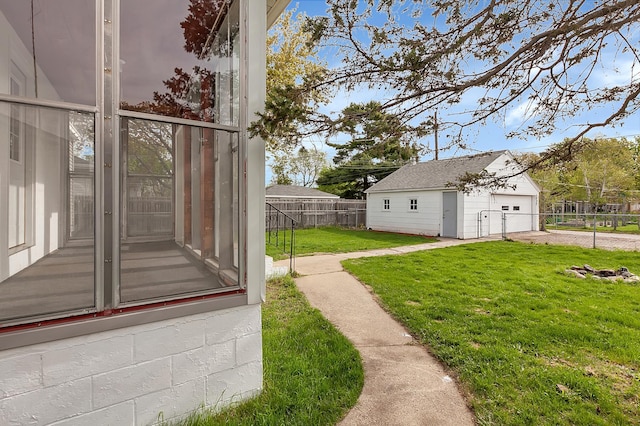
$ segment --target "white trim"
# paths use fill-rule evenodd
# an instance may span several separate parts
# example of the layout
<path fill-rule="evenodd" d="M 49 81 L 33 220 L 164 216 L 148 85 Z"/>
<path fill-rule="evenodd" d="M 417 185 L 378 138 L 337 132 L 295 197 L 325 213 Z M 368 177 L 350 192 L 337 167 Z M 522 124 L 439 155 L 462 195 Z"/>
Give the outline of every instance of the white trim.
<path fill-rule="evenodd" d="M 56 101 L 19 97 L 0 93 L 0 101 L 12 102 L 13 103 L 42 107 L 46 107 L 71 111 L 86 112 L 97 113 L 99 109 L 95 106 L 90 106 L 78 104 Z"/>
<path fill-rule="evenodd" d="M 290 0 L 278 0 L 269 8 L 268 8 L 266 16 L 267 16 L 267 30 L 271 27 L 289 4 Z"/>
<path fill-rule="evenodd" d="M 184 119 L 175 117 L 152 114 L 126 110 L 118 109 L 117 114 L 118 117 L 123 117 L 161 122 L 198 127 L 208 128 L 233 133 L 237 133 L 241 132 L 241 127 L 220 124 L 195 120 Z"/>

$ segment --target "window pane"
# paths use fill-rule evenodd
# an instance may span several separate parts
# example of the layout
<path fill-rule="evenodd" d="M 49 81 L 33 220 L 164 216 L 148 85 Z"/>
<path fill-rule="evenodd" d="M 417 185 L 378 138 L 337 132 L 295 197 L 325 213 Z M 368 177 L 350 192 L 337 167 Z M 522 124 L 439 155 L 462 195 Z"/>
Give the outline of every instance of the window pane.
<path fill-rule="evenodd" d="M 125 219 L 127 235 L 132 237 L 143 236 L 171 236 L 173 232 L 173 149 L 172 124 L 141 120 L 126 120 L 128 135 L 125 139 L 126 161 L 126 207 L 127 215 Z"/>
<path fill-rule="evenodd" d="M 237 135 L 226 132 L 145 120 L 122 118 L 122 157 L 126 163 L 121 167 L 122 177 L 121 285 L 120 298 L 124 303 L 185 296 L 190 293 L 222 291 L 237 284 L 238 186 L 237 147 Z"/>
<path fill-rule="evenodd" d="M 10 160 L 9 156 L 0 156 L 0 205 L 6 206 L 8 214 L 0 214 L 0 293 L 0 321 L 7 322 L 37 316 L 90 309 L 95 306 L 94 279 L 94 115 L 45 108 L 29 107 L 0 101 L 0 134 L 9 135 L 12 119 L 18 115 L 22 150 L 20 162 Z M 8 149 L 8 137 L 0 137 L 4 152 Z"/>
<path fill-rule="evenodd" d="M 93 238 L 94 228 L 94 173 L 95 165 L 94 140 L 94 123 L 93 116 L 81 113 L 71 112 L 69 116 L 70 121 L 69 144 L 68 166 L 69 178 L 69 196 L 68 235 L 70 240 Z"/>
<path fill-rule="evenodd" d="M 238 125 L 239 13 L 238 1 L 212 0 L 208 2 L 193 2 L 186 0 L 123 0 L 121 4 L 120 49 L 121 78 L 121 109 L 139 111 L 229 125 Z"/>
<path fill-rule="evenodd" d="M 0 49 L 0 93 L 13 94 L 15 88 L 9 78 L 13 68 L 17 69 L 24 77 L 24 81 L 15 80 L 21 86 L 19 96 L 92 105 L 96 104 L 96 17 L 94 1 L 80 0 L 19 1 L 13 0 L 0 0 L 0 40 L 7 41 L 6 49 Z"/>

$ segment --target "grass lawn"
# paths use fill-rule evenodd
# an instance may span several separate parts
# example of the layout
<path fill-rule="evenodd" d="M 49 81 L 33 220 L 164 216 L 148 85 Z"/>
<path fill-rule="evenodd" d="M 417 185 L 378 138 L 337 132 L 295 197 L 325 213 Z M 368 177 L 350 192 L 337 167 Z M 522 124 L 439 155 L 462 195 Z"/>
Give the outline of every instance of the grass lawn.
<path fill-rule="evenodd" d="M 615 425 L 640 424 L 640 285 L 572 278 L 562 273 L 569 266 L 587 264 L 597 268 L 617 268 L 625 265 L 632 272 L 640 274 L 640 255 L 633 252 L 609 251 L 502 241 L 464 245 L 403 255 L 355 259 L 342 262 L 347 270 L 372 287 L 388 310 L 408 327 L 435 355 L 456 372 L 481 425 Z"/>
<path fill-rule="evenodd" d="M 633 234 L 640 234 L 640 227 L 636 224 L 629 224 L 625 225 L 618 225 L 615 229 L 611 226 L 606 227 L 602 226 L 596 226 L 596 233 L 610 233 Z M 564 226 L 559 226 L 547 225 L 547 229 L 570 230 L 589 232 L 593 232 L 593 226 L 576 227 Z"/>
<path fill-rule="evenodd" d="M 259 396 L 233 408 L 214 415 L 208 412 L 195 414 L 180 424 L 185 426 L 224 425 L 334 425 L 357 401 L 363 385 L 363 370 L 359 353 L 344 336 L 340 333 L 316 310 L 312 309 L 289 276 L 269 283 L 267 290 L 267 302 L 263 304 L 264 392 Z"/>
<path fill-rule="evenodd" d="M 438 239 L 429 237 L 362 230 L 347 229 L 332 227 L 300 229 L 295 231 L 295 255 L 300 256 L 318 253 L 342 253 L 395 247 L 433 242 Z M 290 231 L 279 231 L 279 247 L 267 244 L 266 248 L 267 254 L 277 260 L 288 257 L 281 251 L 284 240 L 287 248 L 290 241 Z M 275 244 L 275 235 L 271 234 L 272 244 Z"/>

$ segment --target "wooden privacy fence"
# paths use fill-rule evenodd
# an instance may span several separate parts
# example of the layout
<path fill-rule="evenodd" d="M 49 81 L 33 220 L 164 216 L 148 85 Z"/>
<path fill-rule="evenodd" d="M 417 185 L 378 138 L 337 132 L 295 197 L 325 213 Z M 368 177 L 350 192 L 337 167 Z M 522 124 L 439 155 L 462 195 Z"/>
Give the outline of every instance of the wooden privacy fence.
<path fill-rule="evenodd" d="M 284 226 L 284 223 L 276 223 L 279 219 L 273 207 L 270 211 L 269 205 L 273 206 L 296 221 L 296 228 L 308 228 L 332 226 L 358 228 L 366 226 L 366 200 L 346 200 L 342 199 L 332 200 L 288 200 L 268 199 L 265 210 L 267 226 Z"/>

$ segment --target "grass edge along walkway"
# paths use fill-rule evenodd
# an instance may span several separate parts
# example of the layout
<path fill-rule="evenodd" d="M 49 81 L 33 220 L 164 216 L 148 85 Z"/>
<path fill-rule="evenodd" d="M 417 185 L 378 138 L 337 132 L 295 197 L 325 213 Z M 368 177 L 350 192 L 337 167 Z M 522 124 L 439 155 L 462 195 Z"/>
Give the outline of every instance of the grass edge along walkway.
<path fill-rule="evenodd" d="M 385 308 L 402 323 L 446 365 L 456 372 L 481 425 L 577 425 L 640 424 L 640 285 L 631 283 L 617 283 L 567 277 L 562 271 L 572 265 L 588 263 L 597 268 L 615 268 L 626 266 L 633 272 L 640 272 L 640 258 L 633 252 L 610 251 L 551 245 L 540 245 L 498 241 L 472 244 L 400 255 L 351 259 L 342 262 L 346 270 L 371 287 Z"/>
<path fill-rule="evenodd" d="M 436 242 L 437 238 L 424 236 L 375 231 L 360 229 L 349 229 L 334 227 L 320 227 L 316 228 L 296 229 L 295 234 L 295 256 L 302 256 L 319 254 L 356 252 L 413 245 Z M 283 254 L 282 247 L 274 247 L 276 235 L 273 235 L 271 244 L 266 245 L 267 254 L 277 261 L 287 258 L 286 254 Z M 290 243 L 290 231 L 281 231 L 278 236 L 281 246 L 285 242 Z"/>
<path fill-rule="evenodd" d="M 342 418 L 357 401 L 364 383 L 364 371 L 359 353 L 349 341 L 315 309 L 311 307 L 304 296 L 298 291 L 292 278 L 287 276 L 269 281 L 267 285 L 267 300 L 262 306 L 263 336 L 264 390 L 259 396 L 216 413 L 212 410 L 200 410 L 174 425 L 187 426 L 240 425 L 333 425 Z"/>

